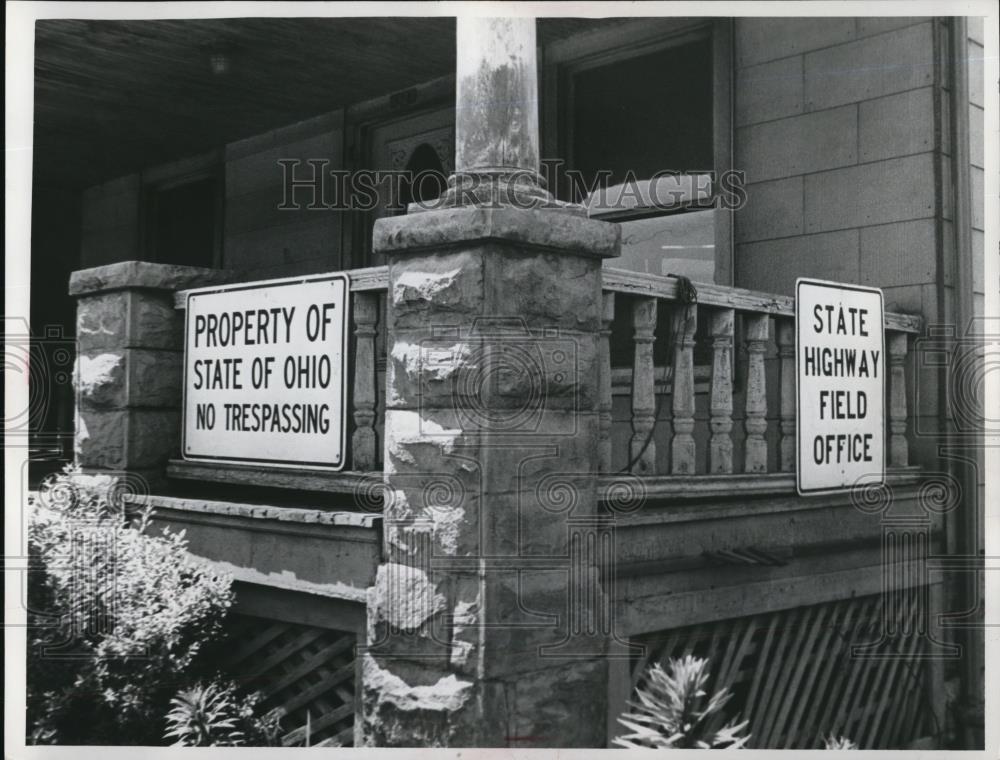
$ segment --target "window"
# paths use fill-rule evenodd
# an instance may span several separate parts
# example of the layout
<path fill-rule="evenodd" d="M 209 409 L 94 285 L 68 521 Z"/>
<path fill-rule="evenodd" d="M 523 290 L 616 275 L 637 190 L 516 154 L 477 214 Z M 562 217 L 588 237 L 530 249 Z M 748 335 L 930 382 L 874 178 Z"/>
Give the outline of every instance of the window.
<path fill-rule="evenodd" d="M 208 268 L 221 266 L 223 182 L 220 167 L 214 154 L 151 170 L 144 175 L 144 223 L 147 259 L 159 263 L 204 267 Z"/>
<path fill-rule="evenodd" d="M 717 179 L 729 165 L 729 87 L 728 28 L 725 23 L 686 19 L 643 19 L 598 38 L 590 34 L 554 43 L 546 53 L 544 132 L 546 156 L 562 156 L 571 172 L 557 178 L 553 189 L 561 199 L 584 202 L 591 216 L 622 224 L 622 254 L 607 265 L 660 275 L 684 275 L 698 281 L 731 283 L 731 212 L 717 209 L 714 199 L 719 189 Z"/>

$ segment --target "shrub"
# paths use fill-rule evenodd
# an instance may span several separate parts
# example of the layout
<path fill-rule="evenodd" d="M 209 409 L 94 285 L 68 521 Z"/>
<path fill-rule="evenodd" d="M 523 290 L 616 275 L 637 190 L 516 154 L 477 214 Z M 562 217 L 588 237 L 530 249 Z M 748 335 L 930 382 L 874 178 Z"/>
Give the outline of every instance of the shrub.
<path fill-rule="evenodd" d="M 146 534 L 149 512 L 129 515 L 119 501 L 114 479 L 85 476 L 70 467 L 31 508 L 28 531 L 29 559 L 33 572 L 29 573 L 27 692 L 29 736 L 34 743 L 89 744 L 162 744 L 165 718 L 171 696 L 211 668 L 203 655 L 204 646 L 218 637 L 232 600 L 231 579 L 187 554 L 184 534 L 165 531 L 160 535 Z"/>
<path fill-rule="evenodd" d="M 629 702 L 632 710 L 619 717 L 618 721 L 632 732 L 615 739 L 615 743 L 623 747 L 682 748 L 742 748 L 750 735 L 741 735 L 748 723 L 730 724 L 716 730 L 711 726 L 732 695 L 725 688 L 719 691 L 706 701 L 705 687 L 709 677 L 708 661 L 688 655 L 680 659 L 670 659 L 667 672 L 656 662 L 647 672 L 646 684 L 637 688 L 638 702 Z"/>

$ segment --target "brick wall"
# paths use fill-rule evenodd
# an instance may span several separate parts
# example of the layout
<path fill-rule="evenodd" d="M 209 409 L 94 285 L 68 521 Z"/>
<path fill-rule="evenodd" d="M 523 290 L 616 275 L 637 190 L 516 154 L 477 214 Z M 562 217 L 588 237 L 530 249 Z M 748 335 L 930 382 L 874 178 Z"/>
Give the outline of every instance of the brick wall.
<path fill-rule="evenodd" d="M 283 169 L 278 159 L 327 159 L 331 168 L 342 168 L 342 113 L 335 112 L 228 145 L 225 152 L 226 194 L 223 267 L 244 273 L 252 279 L 268 278 L 342 269 L 341 252 L 342 212 L 326 210 L 279 210 L 283 197 Z M 313 169 L 304 163 L 295 173 L 296 179 L 310 179 Z M 294 199 L 301 205 L 308 203 L 309 193 L 298 192 Z"/>
<path fill-rule="evenodd" d="M 889 18 L 738 19 L 735 28 L 735 164 L 747 172 L 748 206 L 735 215 L 735 273 L 737 286 L 791 294 L 797 277 L 808 276 L 882 287 L 888 310 L 921 313 L 929 324 L 943 320 L 941 280 L 950 285 L 954 252 L 950 215 L 947 116 L 940 40 L 946 37 L 937 19 Z M 938 371 L 913 360 L 915 381 L 910 390 L 910 413 L 919 417 L 912 432 L 937 429 Z M 916 434 L 910 459 L 928 464 L 934 458 L 927 437 Z"/>
<path fill-rule="evenodd" d="M 737 70 L 735 120 L 736 167 L 747 171 L 749 205 L 736 215 L 736 285 L 791 294 L 796 276 L 813 276 L 885 287 L 887 303 L 898 309 L 923 311 L 936 308 L 936 251 L 934 157 L 934 105 L 935 63 L 932 21 L 918 18 L 863 18 L 759 19 L 736 21 L 735 58 Z"/>
<path fill-rule="evenodd" d="M 81 229 L 80 268 L 87 268 L 127 260 L 141 258 L 139 254 L 139 218 L 140 178 L 138 174 L 131 174 L 84 190 L 81 197 Z"/>
<path fill-rule="evenodd" d="M 327 159 L 331 168 L 342 168 L 342 113 L 335 112 L 226 145 L 225 150 L 225 189 L 222 267 L 240 272 L 242 276 L 257 279 L 341 269 L 341 212 L 318 210 L 282 210 L 283 174 L 278 159 Z M 149 258 L 140 237 L 142 185 L 141 174 L 131 174 L 84 190 L 81 202 L 81 267 L 86 268 L 120 261 Z M 303 166 L 298 177 L 309 177 L 309 166 Z"/>

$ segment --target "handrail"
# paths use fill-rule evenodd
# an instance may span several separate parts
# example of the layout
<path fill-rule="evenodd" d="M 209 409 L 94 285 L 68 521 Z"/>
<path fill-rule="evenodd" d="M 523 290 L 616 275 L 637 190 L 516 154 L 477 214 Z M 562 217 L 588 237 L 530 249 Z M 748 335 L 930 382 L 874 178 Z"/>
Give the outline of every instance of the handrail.
<path fill-rule="evenodd" d="M 793 297 L 710 283 L 695 282 L 699 304 L 788 317 L 793 317 L 795 312 L 795 302 Z M 609 267 L 605 267 L 602 272 L 603 278 L 603 290 L 628 295 L 660 298 L 666 300 L 678 300 L 678 278 L 637 272 Z M 900 332 L 919 333 L 923 319 L 918 315 L 886 312 L 884 316 L 884 329 Z"/>
<path fill-rule="evenodd" d="M 379 266 L 353 269 L 346 271 L 350 279 L 350 292 L 365 292 L 387 290 L 389 282 L 388 273 L 388 266 Z M 192 288 L 175 292 L 174 297 L 174 308 L 182 310 L 186 308 L 187 295 Z"/>

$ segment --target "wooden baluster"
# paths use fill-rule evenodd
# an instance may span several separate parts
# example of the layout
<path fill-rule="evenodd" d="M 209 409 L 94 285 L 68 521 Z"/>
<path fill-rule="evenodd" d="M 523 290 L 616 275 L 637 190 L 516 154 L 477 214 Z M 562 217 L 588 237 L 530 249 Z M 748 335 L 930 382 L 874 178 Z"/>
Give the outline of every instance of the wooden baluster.
<path fill-rule="evenodd" d="M 711 428 L 709 472 L 715 474 L 721 473 L 728 474 L 733 472 L 733 444 L 731 435 L 732 427 L 733 398 L 732 389 L 732 357 L 734 326 L 734 309 L 717 309 L 712 312 L 710 329 L 713 340 L 713 356 L 710 400 Z"/>
<path fill-rule="evenodd" d="M 611 327 L 614 317 L 615 297 L 613 292 L 603 292 L 602 297 L 602 322 L 599 336 L 598 359 L 600 363 L 599 373 L 600 391 L 599 416 L 599 472 L 611 472 L 611 457 L 612 453 L 611 438 L 612 412 L 613 408 L 610 343 Z"/>
<path fill-rule="evenodd" d="M 889 426 L 890 430 L 889 457 L 890 466 L 908 466 L 908 443 L 906 438 L 907 416 L 907 398 L 906 394 L 905 361 L 908 350 L 907 337 L 906 333 L 886 333 L 890 364 Z"/>
<path fill-rule="evenodd" d="M 696 452 L 693 434 L 694 429 L 695 395 L 693 349 L 695 344 L 695 334 L 697 326 L 697 307 L 693 304 L 676 306 L 673 319 L 681 320 L 680 326 L 672 330 L 676 340 L 674 355 L 672 399 L 673 419 L 672 462 L 671 473 L 677 475 L 695 475 Z"/>
<path fill-rule="evenodd" d="M 631 471 L 638 475 L 653 475 L 656 471 L 655 461 L 656 447 L 652 437 L 656 410 L 653 348 L 657 315 L 657 303 L 655 298 L 639 298 L 634 301 L 632 311 L 634 334 L 634 359 L 632 383 L 632 421 L 633 433 L 630 445 L 630 460 L 633 464 Z"/>
<path fill-rule="evenodd" d="M 363 292 L 353 294 L 353 316 L 356 340 L 353 397 L 353 416 L 355 428 L 352 438 L 352 468 L 356 471 L 369 471 L 376 468 L 376 434 L 374 429 L 376 394 L 376 373 L 374 340 L 379 301 L 378 294 Z"/>
<path fill-rule="evenodd" d="M 795 327 L 793 319 L 776 319 L 775 323 L 779 360 L 780 388 L 780 469 L 785 472 L 794 471 L 797 456 L 796 447 L 796 410 L 797 406 L 795 356 Z"/>
<path fill-rule="evenodd" d="M 763 473 L 767 471 L 767 445 L 764 435 L 767 425 L 766 419 L 767 407 L 765 370 L 764 356 L 767 346 L 769 318 L 767 314 L 752 314 L 745 317 L 746 345 L 748 356 L 745 429 L 747 434 L 745 444 L 745 464 L 744 471 L 748 473 Z"/>

